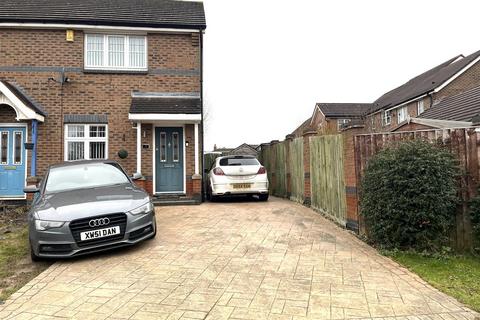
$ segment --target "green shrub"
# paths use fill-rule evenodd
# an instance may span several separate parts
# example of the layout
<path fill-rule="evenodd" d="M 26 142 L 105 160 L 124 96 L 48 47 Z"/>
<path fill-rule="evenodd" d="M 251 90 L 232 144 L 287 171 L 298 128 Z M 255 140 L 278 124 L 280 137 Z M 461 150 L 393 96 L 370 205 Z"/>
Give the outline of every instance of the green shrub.
<path fill-rule="evenodd" d="M 415 140 L 401 142 L 387 147 L 371 158 L 365 170 L 361 188 L 361 210 L 364 215 L 369 239 L 384 248 L 392 248 L 424 250 L 439 250 L 447 243 L 449 230 L 453 223 L 455 215 L 455 206 L 458 200 L 457 193 L 457 180 L 459 172 L 452 154 L 443 148 L 424 141 Z"/>
<path fill-rule="evenodd" d="M 470 205 L 470 210 L 472 226 L 473 232 L 475 236 L 476 240 L 476 244 L 475 242 L 476 247 L 475 249 L 480 252 L 480 189 L 479 192 L 477 196 L 471 200 Z"/>

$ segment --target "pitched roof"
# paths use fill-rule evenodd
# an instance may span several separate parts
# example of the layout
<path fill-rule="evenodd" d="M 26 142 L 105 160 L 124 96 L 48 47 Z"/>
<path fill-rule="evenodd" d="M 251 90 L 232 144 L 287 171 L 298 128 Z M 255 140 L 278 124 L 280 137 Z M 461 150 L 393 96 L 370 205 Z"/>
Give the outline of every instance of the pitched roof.
<path fill-rule="evenodd" d="M 336 118 L 342 118 L 347 117 L 345 118 L 356 117 L 361 117 L 371 109 L 372 105 L 371 103 L 317 103 L 316 105 L 325 116 L 325 117 Z"/>
<path fill-rule="evenodd" d="M 402 103 L 426 94 L 439 87 L 463 69 L 480 56 L 480 50 L 464 58 L 462 55 L 454 57 L 435 67 L 413 78 L 404 84 L 386 93 L 376 100 L 373 107 L 369 112 L 373 112 L 395 106 Z"/>
<path fill-rule="evenodd" d="M 293 131 L 292 132 L 291 134 L 297 136 L 295 137 L 299 137 L 302 136 L 304 129 L 308 128 L 311 122 L 311 117 L 307 118 L 302 124 Z"/>
<path fill-rule="evenodd" d="M 18 85 L 5 80 L 0 80 L 0 82 L 4 85 L 25 105 L 29 108 L 33 110 L 38 114 L 42 116 L 46 116 L 47 114 L 48 113 L 44 110 L 42 106 L 26 94 L 24 90 L 19 86 Z"/>
<path fill-rule="evenodd" d="M 444 99 L 419 115 L 419 118 L 444 120 L 463 121 L 472 121 L 472 118 L 480 114 L 480 86 L 464 92 Z"/>
<path fill-rule="evenodd" d="M 206 29 L 206 23 L 203 2 L 164 0 L 79 0 L 75 1 L 69 0 L 1 0 L 0 5 L 0 22 L 43 23 L 78 24 L 120 26 L 192 29 Z"/>
<path fill-rule="evenodd" d="M 130 109 L 130 113 L 141 114 L 201 114 L 201 102 L 199 98 L 187 97 L 188 98 L 172 97 L 156 97 L 152 98 L 140 97 L 132 97 L 132 101 Z"/>

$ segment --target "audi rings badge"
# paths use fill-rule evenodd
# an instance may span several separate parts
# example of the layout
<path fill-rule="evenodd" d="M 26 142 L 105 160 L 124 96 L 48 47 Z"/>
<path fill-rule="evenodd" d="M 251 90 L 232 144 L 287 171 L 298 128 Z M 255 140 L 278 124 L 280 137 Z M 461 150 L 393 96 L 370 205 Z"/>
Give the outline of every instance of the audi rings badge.
<path fill-rule="evenodd" d="M 93 228 L 96 227 L 105 226 L 109 224 L 110 223 L 110 219 L 106 217 L 105 218 L 93 219 L 89 221 L 89 226 Z"/>

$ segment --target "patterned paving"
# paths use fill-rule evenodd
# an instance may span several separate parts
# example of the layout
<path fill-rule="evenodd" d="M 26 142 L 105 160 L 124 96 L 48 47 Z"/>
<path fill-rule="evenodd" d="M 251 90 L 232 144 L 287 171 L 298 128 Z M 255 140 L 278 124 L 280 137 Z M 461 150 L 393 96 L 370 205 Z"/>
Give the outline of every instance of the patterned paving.
<path fill-rule="evenodd" d="M 215 203 L 198 206 L 157 208 L 158 234 L 156 239 L 126 250 L 69 261 L 58 262 L 18 291 L 0 309 L 0 318 L 15 319 L 183 319 L 357 319 L 473 319 L 477 315 L 453 299 L 439 292 L 394 262 L 379 255 L 371 248 L 309 209 L 288 201 L 274 198 L 267 203 L 255 202 Z"/>

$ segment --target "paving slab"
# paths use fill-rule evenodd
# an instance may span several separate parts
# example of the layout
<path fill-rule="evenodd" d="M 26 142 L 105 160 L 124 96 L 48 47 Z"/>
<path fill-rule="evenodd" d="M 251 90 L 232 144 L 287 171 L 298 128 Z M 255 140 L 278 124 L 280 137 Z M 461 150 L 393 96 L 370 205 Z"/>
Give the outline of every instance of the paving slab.
<path fill-rule="evenodd" d="M 158 232 L 156 238 L 133 247 L 102 254 L 57 262 L 22 288 L 0 307 L 0 319 L 248 319 L 458 319 L 475 319 L 478 315 L 454 299 L 436 290 L 416 275 L 389 259 L 383 256 L 348 232 L 310 209 L 284 199 L 272 198 L 267 202 L 253 202 L 239 201 L 201 204 L 197 206 L 156 207 Z"/>

